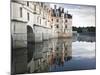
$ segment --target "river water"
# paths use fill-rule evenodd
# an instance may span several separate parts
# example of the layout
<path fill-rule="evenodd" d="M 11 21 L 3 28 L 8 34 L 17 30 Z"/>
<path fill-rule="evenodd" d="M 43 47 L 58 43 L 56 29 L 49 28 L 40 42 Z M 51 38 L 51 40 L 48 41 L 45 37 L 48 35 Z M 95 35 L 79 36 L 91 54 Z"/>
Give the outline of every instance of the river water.
<path fill-rule="evenodd" d="M 16 52 L 18 55 L 15 56 L 16 59 L 15 66 L 17 65 L 15 72 L 18 73 L 33 73 L 50 72 L 67 71 L 79 70 L 83 70 L 94 69 L 96 68 L 96 63 L 95 50 L 96 52 L 95 45 L 95 36 L 87 36 L 81 35 L 81 36 L 70 38 L 57 39 L 53 39 L 41 42 L 42 43 L 28 43 L 28 47 L 26 51 L 26 52 L 25 54 L 25 50 L 16 50 Z M 17 53 L 20 53 L 20 56 L 19 54 Z M 23 53 L 24 51 L 24 55 Z"/>

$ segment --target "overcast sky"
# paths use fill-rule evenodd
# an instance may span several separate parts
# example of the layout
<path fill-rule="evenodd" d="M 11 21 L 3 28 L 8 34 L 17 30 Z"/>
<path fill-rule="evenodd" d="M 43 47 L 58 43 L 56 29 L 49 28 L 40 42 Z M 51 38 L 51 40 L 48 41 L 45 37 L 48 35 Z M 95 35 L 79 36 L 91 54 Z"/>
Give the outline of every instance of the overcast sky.
<path fill-rule="evenodd" d="M 57 5 L 57 7 L 61 6 L 62 7 L 65 9 L 65 12 L 68 10 L 71 15 L 72 13 L 73 19 L 72 24 L 73 22 L 72 26 L 81 27 L 94 26 L 95 26 L 95 14 L 96 10 L 95 12 L 96 7 L 91 5 L 92 6 L 88 5 L 79 5 L 65 4 L 50 4 L 50 7 L 53 8 L 54 8 L 54 5 Z"/>

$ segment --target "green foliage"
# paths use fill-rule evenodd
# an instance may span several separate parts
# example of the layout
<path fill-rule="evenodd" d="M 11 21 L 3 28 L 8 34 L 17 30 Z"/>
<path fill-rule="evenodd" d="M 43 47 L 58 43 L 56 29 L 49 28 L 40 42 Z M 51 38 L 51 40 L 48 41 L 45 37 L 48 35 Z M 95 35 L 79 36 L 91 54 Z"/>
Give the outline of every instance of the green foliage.
<path fill-rule="evenodd" d="M 74 27 L 73 25 L 72 29 L 73 31 L 77 31 L 78 33 L 87 32 L 96 32 L 96 27 L 90 26 L 92 27 Z"/>

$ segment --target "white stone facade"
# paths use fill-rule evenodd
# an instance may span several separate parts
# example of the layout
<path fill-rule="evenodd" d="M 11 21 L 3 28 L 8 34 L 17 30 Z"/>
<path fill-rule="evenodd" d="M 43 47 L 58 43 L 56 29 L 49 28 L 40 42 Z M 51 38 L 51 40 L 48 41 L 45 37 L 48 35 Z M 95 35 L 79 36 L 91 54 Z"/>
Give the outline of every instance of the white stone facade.
<path fill-rule="evenodd" d="M 12 0 L 11 3 L 11 35 L 13 51 L 18 48 L 20 48 L 17 50 L 20 50 L 25 53 L 22 54 L 27 58 L 27 50 L 23 49 L 23 51 L 22 48 L 28 48 L 28 42 L 42 42 L 43 40 L 47 40 L 53 38 L 63 37 L 63 34 L 65 38 L 66 37 L 72 36 L 72 18 L 69 17 L 65 18 L 64 17 L 64 12 L 62 17 L 58 17 L 52 16 L 52 8 L 50 8 L 49 4 L 44 3 L 40 2 L 31 2 L 16 0 Z M 48 66 L 47 63 L 50 63 L 51 57 L 52 59 L 52 54 L 49 53 L 55 53 L 55 55 L 53 56 L 58 55 L 58 57 L 64 57 L 63 55 L 64 53 L 60 54 L 61 51 L 59 51 L 60 49 L 59 48 L 57 52 L 56 50 L 57 46 L 57 43 L 61 49 L 64 46 L 64 43 L 58 44 L 57 42 L 58 40 L 54 41 L 51 41 L 49 44 L 43 43 L 45 47 L 43 47 L 44 54 L 42 59 L 40 54 L 39 56 L 35 56 L 38 58 L 34 58 L 34 59 L 41 58 L 41 59 L 34 61 L 35 62 L 31 61 L 28 65 L 28 67 L 32 70 L 29 72 L 32 72 L 38 69 L 37 67 L 39 63 L 42 69 L 44 69 L 43 66 L 44 65 Z M 23 61 L 17 61 L 17 60 L 15 61 L 19 63 L 15 65 L 15 66 L 17 73 L 23 73 L 27 71 L 25 64 L 27 64 L 27 60 L 23 63 Z M 65 49 L 65 54 L 66 57 L 71 55 L 72 52 Z M 67 21 L 65 24 L 64 22 L 66 18 L 67 20 Z M 40 63 L 43 62 L 46 60 L 46 62 L 44 63 Z M 59 19 L 59 22 L 57 22 L 57 19 Z M 68 44 L 72 44 L 69 41 Z M 52 48 L 52 52 L 50 52 L 50 48 L 51 50 Z M 48 46 L 50 47 L 49 49 L 47 48 Z M 18 68 L 17 70 L 17 67 L 20 67 L 20 69 Z M 49 52 L 46 52 L 47 49 Z M 65 43 L 66 46 L 67 44 L 67 43 Z M 31 66 L 29 65 L 34 64 Z M 67 25 L 67 27 L 64 26 Z M 36 51 L 40 52 L 37 50 L 36 50 Z M 67 46 L 70 47 L 72 46 Z M 52 20 L 53 18 L 53 22 Z M 58 24 L 58 28 L 57 26 Z M 50 57 L 50 61 L 49 59 Z"/>
<path fill-rule="evenodd" d="M 26 35 L 27 36 L 27 26 L 30 26 L 32 28 L 32 32 L 30 32 L 34 34 L 33 36 L 36 38 L 32 39 L 36 42 L 42 42 L 43 40 L 47 40 L 51 38 L 55 38 L 56 36 L 56 38 L 62 36 L 62 38 L 64 34 L 65 37 L 71 37 L 72 35 L 72 17 L 70 18 L 66 17 L 65 19 L 64 17 L 65 13 L 63 13 L 65 12 L 61 13 L 61 17 L 56 16 L 52 16 L 52 12 L 53 14 L 52 10 L 56 10 L 51 8 L 50 8 L 49 4 L 48 4 L 41 2 L 31 2 L 23 1 L 13 0 L 11 3 L 11 21 L 12 27 L 11 25 L 12 29 L 12 36 L 13 34 L 13 33 L 25 33 L 25 37 Z M 16 32 L 14 30 L 14 25 L 16 30 L 17 28 Z M 27 37 L 26 36 L 25 40 L 27 39 Z M 67 16 L 69 15 L 71 14 L 67 14 Z M 67 22 L 64 21 L 67 20 Z M 20 29 L 23 28 L 25 29 Z M 57 13 L 56 15 L 58 15 Z M 58 18 L 58 22 L 57 20 Z M 16 25 L 17 24 L 19 25 Z"/>
<path fill-rule="evenodd" d="M 60 7 L 57 9 L 55 4 L 54 9 L 50 10 L 52 11 L 52 15 L 50 16 L 52 16 L 52 20 L 53 32 L 54 35 L 57 34 L 57 37 L 72 37 L 72 15 L 69 14 L 67 10 L 67 12 L 64 12 L 64 8 Z"/>
<path fill-rule="evenodd" d="M 35 47 L 35 51 L 34 54 L 35 54 L 32 58 L 32 59 L 28 64 L 28 68 L 30 73 L 32 73 L 36 71 L 39 72 L 43 72 L 47 70 L 49 70 L 44 68 L 51 67 L 53 65 L 57 65 L 61 66 L 65 63 L 64 62 L 71 60 L 69 59 L 72 59 L 72 39 L 62 39 L 64 40 L 58 39 L 51 39 L 53 40 L 46 41 L 41 44 L 42 45 L 37 45 L 36 43 Z"/>

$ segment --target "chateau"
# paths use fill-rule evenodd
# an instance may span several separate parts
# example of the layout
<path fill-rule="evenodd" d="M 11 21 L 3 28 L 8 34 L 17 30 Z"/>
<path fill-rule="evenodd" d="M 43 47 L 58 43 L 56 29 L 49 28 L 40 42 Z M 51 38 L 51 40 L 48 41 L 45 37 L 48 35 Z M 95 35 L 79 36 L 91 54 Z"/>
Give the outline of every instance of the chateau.
<path fill-rule="evenodd" d="M 11 7 L 11 13 L 12 13 L 11 17 L 11 21 L 12 37 L 13 35 L 20 39 L 22 38 L 26 40 L 25 36 L 28 36 L 32 38 L 29 38 L 29 41 L 34 41 L 34 40 L 38 42 L 39 41 L 46 40 L 51 38 L 66 37 L 71 37 L 72 35 L 72 15 L 68 13 L 68 12 L 67 10 L 65 13 L 64 8 L 60 7 L 57 9 L 55 4 L 54 6 L 54 9 L 50 7 L 50 4 L 41 2 L 32 2 L 22 1 L 16 0 L 12 0 L 11 5 L 12 9 Z M 20 37 L 21 35 L 21 38 Z"/>
<path fill-rule="evenodd" d="M 21 73 L 23 73 L 27 71 L 27 66 L 30 70 L 30 72 L 34 72 L 38 69 L 41 70 L 39 69 L 45 70 L 44 65 L 47 67 L 48 67 L 48 63 L 51 65 L 55 64 L 57 61 L 61 61 L 58 63 L 63 65 L 64 61 L 67 61 L 71 59 L 72 57 L 71 45 L 71 41 L 65 40 L 50 41 L 49 39 L 56 38 L 63 38 L 72 37 L 72 15 L 68 13 L 68 11 L 65 12 L 64 8 L 60 7 L 58 9 L 56 5 L 54 5 L 54 9 L 50 7 L 50 5 L 49 3 L 39 2 L 32 2 L 16 0 L 12 0 L 11 3 L 11 32 L 12 50 L 12 54 L 16 54 L 11 56 L 13 56 L 12 61 L 12 72 Z M 31 50 L 31 47 L 29 46 L 31 42 L 33 43 L 32 46 L 36 45 L 35 46 L 34 50 Z M 50 43 L 46 44 L 48 43 L 43 43 L 44 40 L 49 40 L 48 42 Z M 33 56 L 33 52 L 31 51 L 34 51 L 34 58 Z M 42 47 L 40 44 L 42 41 Z M 52 61 L 56 62 L 54 63 L 50 62 Z M 67 57 L 67 59 L 63 58 L 66 57 Z M 40 53 L 40 55 L 38 54 L 36 53 Z M 68 46 L 65 48 L 63 47 Z M 56 58 L 57 56 L 57 59 L 53 59 Z M 21 53 L 18 52 L 22 51 L 21 52 Z M 35 44 L 38 43 L 37 45 Z M 16 57 L 16 62 L 15 60 Z M 33 64 L 32 66 L 30 65 Z M 35 59 L 32 59 L 33 58 Z M 40 65 L 42 66 L 39 66 Z"/>

